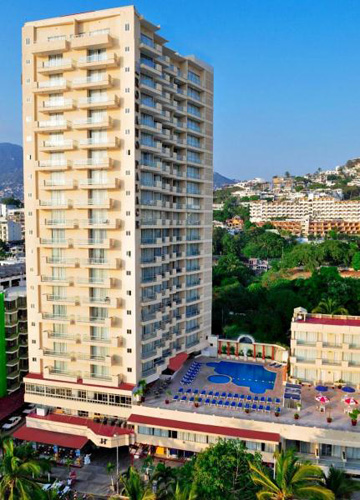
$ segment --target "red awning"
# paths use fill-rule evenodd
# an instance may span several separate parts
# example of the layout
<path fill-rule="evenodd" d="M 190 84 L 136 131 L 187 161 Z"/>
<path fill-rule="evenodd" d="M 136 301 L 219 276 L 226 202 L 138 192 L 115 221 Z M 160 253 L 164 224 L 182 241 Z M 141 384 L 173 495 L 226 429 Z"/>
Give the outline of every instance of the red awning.
<path fill-rule="evenodd" d="M 128 420 L 128 423 L 133 423 L 166 428 L 176 430 L 184 430 L 203 433 L 235 437 L 242 439 L 265 441 L 274 442 L 279 442 L 280 438 L 280 434 L 271 432 L 260 431 L 245 429 L 240 429 L 232 427 L 228 427 L 211 425 L 206 425 L 198 423 L 189 422 L 160 418 L 144 416 L 144 415 L 131 414 Z"/>
<path fill-rule="evenodd" d="M 25 423 L 24 425 L 14 432 L 13 437 L 23 440 L 28 441 L 45 444 L 53 445 L 57 445 L 61 447 L 71 448 L 76 449 L 80 449 L 88 442 L 88 438 L 80 436 L 49 431 L 33 428 L 27 427 Z"/>
<path fill-rule="evenodd" d="M 186 360 L 188 359 L 188 354 L 184 352 L 178 354 L 172 358 L 170 358 L 168 368 L 173 371 L 175 372 L 181 368 Z"/>

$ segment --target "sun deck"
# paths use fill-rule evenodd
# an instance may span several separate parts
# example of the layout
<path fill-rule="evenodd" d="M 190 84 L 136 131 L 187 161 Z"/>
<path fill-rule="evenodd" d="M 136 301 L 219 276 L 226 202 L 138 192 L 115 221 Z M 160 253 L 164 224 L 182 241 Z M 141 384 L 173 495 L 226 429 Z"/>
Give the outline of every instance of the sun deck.
<path fill-rule="evenodd" d="M 328 403 L 322 405 L 315 399 L 319 392 L 313 387 L 301 386 L 301 410 L 288 407 L 284 396 L 285 389 L 284 384 L 286 367 L 282 366 L 277 368 L 269 365 L 272 363 L 253 363 L 246 361 L 233 361 L 233 363 L 245 363 L 249 365 L 257 364 L 276 374 L 276 378 L 273 389 L 267 390 L 262 394 L 251 393 L 249 387 L 236 385 L 231 381 L 224 383 L 214 383 L 209 381 L 209 377 L 214 375 L 214 368 L 207 363 L 220 362 L 217 358 L 200 357 L 195 360 L 201 364 L 201 368 L 194 378 L 191 384 L 184 385 L 180 382 L 188 371 L 194 360 L 188 360 L 174 377 L 166 388 L 164 382 L 160 380 L 156 382 L 147 395 L 143 405 L 155 408 L 188 412 L 200 415 L 212 415 L 236 418 L 252 421 L 268 422 L 355 432 L 360 432 L 360 426 L 353 426 L 347 413 L 349 409 L 343 401 L 345 394 L 341 389 L 329 387 L 326 395 L 329 399 Z M 182 402 L 182 397 L 190 387 L 191 393 L 186 394 L 186 400 Z M 245 403 L 249 403 L 249 413 L 245 412 Z M 211 403 L 215 400 L 224 402 L 220 405 Z M 280 416 L 275 414 L 277 407 L 280 407 Z M 299 420 L 294 419 L 294 413 L 299 413 Z M 238 407 L 238 403 L 243 401 L 242 409 Z M 205 404 L 206 399 L 210 399 L 210 404 Z M 265 411 L 266 406 L 270 406 L 270 411 Z M 328 417 L 332 419 L 331 423 L 326 422 Z M 261 403 L 261 397 L 265 397 L 265 402 Z M 259 411 L 259 407 L 262 403 L 263 409 Z M 226 397 L 221 397 L 222 393 L 226 393 Z M 184 388 L 182 392 L 178 392 L 180 388 Z M 229 401 L 229 405 L 225 406 L 226 401 Z M 255 403 L 257 409 L 252 409 Z M 252 399 L 247 401 L 248 395 Z M 268 404 L 268 397 L 272 402 Z M 213 396 L 218 392 L 218 397 Z M 211 390 L 213 395 L 209 396 Z M 234 401 L 236 405 L 231 406 Z M 239 396 L 234 398 L 234 394 Z M 258 400 L 254 400 L 257 395 Z M 228 397 L 229 392 L 232 396 Z M 241 394 L 244 398 L 240 399 Z"/>

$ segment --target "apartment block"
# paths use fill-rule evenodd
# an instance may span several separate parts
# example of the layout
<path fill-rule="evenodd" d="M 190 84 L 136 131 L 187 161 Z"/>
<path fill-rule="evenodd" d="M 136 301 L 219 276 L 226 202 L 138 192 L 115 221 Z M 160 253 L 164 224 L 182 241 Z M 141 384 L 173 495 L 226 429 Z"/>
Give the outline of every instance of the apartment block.
<path fill-rule="evenodd" d="M 307 382 L 315 383 L 319 382 L 333 384 L 340 381 L 360 387 L 360 316 L 334 316 L 323 314 L 312 314 L 301 308 L 296 308 L 294 312 L 291 327 L 291 336 L 290 373 L 291 377 Z"/>
<path fill-rule="evenodd" d="M 12 220 L 4 219 L 0 219 L 0 239 L 7 243 L 18 242 L 22 240 L 23 236 L 21 224 Z"/>
<path fill-rule="evenodd" d="M 312 220 L 322 220 L 326 221 L 335 220 L 341 220 L 351 222 L 358 222 L 360 219 L 360 200 L 337 200 L 328 196 L 323 198 L 305 198 L 293 201 L 278 201 L 270 202 L 262 200 L 250 202 L 250 220 L 253 222 L 270 221 L 279 219 L 302 220 L 308 218 Z"/>
<path fill-rule="evenodd" d="M 23 30 L 23 100 L 25 204 L 30 362 L 26 401 L 62 407 L 64 411 L 82 416 L 95 414 L 118 415 L 131 405 L 132 390 L 142 378 L 148 383 L 157 379 L 176 354 L 197 352 L 206 346 L 211 323 L 211 262 L 213 147 L 213 72 L 211 67 L 192 56 L 185 57 L 168 47 L 157 26 L 146 20 L 131 6 L 25 23 Z"/>
<path fill-rule="evenodd" d="M 23 378 L 28 373 L 28 339 L 27 316 L 27 298 L 25 285 L 9 288 L 0 294 L 0 397 L 4 397 L 13 393 L 20 389 Z"/>

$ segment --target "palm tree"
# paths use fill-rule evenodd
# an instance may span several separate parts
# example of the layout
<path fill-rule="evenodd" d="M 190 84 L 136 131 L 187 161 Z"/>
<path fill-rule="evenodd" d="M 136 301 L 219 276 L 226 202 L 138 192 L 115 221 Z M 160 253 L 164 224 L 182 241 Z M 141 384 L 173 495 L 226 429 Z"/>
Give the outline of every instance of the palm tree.
<path fill-rule="evenodd" d="M 176 483 L 176 487 L 173 495 L 172 500 L 196 500 L 197 498 L 196 490 L 193 483 L 189 486 L 185 486 L 181 487 L 180 482 Z"/>
<path fill-rule="evenodd" d="M 109 476 L 110 476 L 111 480 L 111 485 L 112 491 L 115 491 L 114 477 L 113 475 L 115 468 L 116 467 L 114 463 L 110 462 L 108 462 L 106 466 L 106 471 Z"/>
<path fill-rule="evenodd" d="M 325 500 L 335 500 L 334 493 L 324 486 L 323 473 L 319 467 L 306 462 L 301 463 L 292 449 L 275 453 L 276 459 L 274 477 L 269 469 L 261 468 L 256 467 L 253 463 L 249 462 L 252 481 L 261 488 L 257 495 L 258 500 L 298 500 L 302 499 Z"/>
<path fill-rule="evenodd" d="M 319 313 L 333 315 L 347 315 L 348 313 L 347 309 L 342 306 L 339 305 L 335 300 L 330 297 L 326 297 L 321 300 L 318 305 L 311 311 L 314 313 Z"/>
<path fill-rule="evenodd" d="M 119 480 L 120 482 L 120 494 L 126 497 L 130 500 L 155 500 L 156 496 L 152 491 L 151 485 L 146 483 L 141 477 L 137 469 L 131 466 L 130 466 L 126 474 L 120 476 Z"/>
<path fill-rule="evenodd" d="M 360 490 L 360 484 L 352 479 L 346 476 L 345 472 L 336 468 L 331 466 L 328 473 L 324 478 L 326 487 L 334 493 L 336 499 L 343 500 L 348 500 L 352 498 L 353 493 Z"/>
<path fill-rule="evenodd" d="M 24 446 L 15 447 L 12 438 L 3 442 L 3 455 L 0 464 L 0 498 L 4 499 L 13 500 L 17 499 L 22 500 L 34 500 L 43 498 L 43 492 L 40 486 L 35 480 L 42 475 L 46 468 L 47 461 L 38 460 L 33 456 L 29 456 L 28 448 Z"/>
<path fill-rule="evenodd" d="M 159 463 L 151 477 L 151 482 L 156 481 L 157 487 L 156 496 L 157 500 L 173 500 L 176 486 L 176 470 L 172 467 L 167 466 L 163 463 Z"/>

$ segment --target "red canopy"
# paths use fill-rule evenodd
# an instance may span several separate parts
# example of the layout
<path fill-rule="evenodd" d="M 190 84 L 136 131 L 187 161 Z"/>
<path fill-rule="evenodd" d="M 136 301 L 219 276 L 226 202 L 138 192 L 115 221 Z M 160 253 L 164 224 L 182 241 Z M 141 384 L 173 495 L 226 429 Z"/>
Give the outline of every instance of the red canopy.
<path fill-rule="evenodd" d="M 27 441 L 45 444 L 53 445 L 57 445 L 61 447 L 71 448 L 76 449 L 81 449 L 88 441 L 87 437 L 80 436 L 49 431 L 33 428 L 27 427 L 25 423 L 24 425 L 15 431 L 13 435 L 15 438 Z"/>
<path fill-rule="evenodd" d="M 182 353 L 180 353 L 175 356 L 171 358 L 170 357 L 168 368 L 173 371 L 175 372 L 181 368 L 186 360 L 188 359 L 188 354 L 184 352 Z"/>

